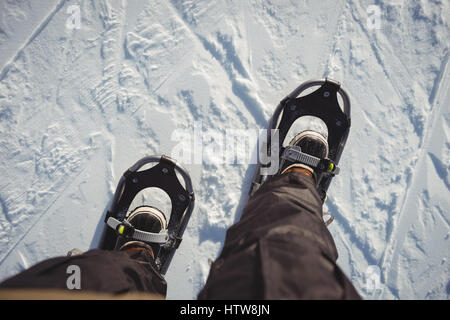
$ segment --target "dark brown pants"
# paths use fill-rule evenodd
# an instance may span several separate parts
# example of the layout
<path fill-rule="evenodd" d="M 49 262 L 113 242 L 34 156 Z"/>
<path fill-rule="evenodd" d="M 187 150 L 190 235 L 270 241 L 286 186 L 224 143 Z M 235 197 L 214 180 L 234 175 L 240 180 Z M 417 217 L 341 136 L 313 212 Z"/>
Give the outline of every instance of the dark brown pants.
<path fill-rule="evenodd" d="M 322 205 L 318 194 L 314 186 L 313 179 L 301 173 L 294 172 L 278 176 L 263 185 L 250 199 L 239 222 L 229 228 L 221 255 L 213 264 L 206 284 L 199 295 L 199 299 L 360 299 L 358 293 L 336 263 L 338 255 L 333 239 L 323 221 L 322 214 Z"/>
<path fill-rule="evenodd" d="M 152 258 L 143 250 L 129 254 L 117 251 L 108 251 L 95 249 L 76 256 L 52 258 L 39 263 L 0 284 L 0 289 L 57 289 L 76 294 L 89 293 L 90 300 L 96 292 L 104 294 L 124 294 L 132 292 L 141 293 L 151 293 L 155 297 L 165 297 L 167 289 L 166 281 L 157 271 Z M 78 266 L 80 273 L 80 288 L 73 288 L 71 278 L 76 275 L 68 266 Z M 31 298 L 41 299 L 38 294 L 35 298 L 31 295 L 37 291 L 30 290 L 31 296 L 25 291 L 26 299 Z M 103 295 L 99 299 L 110 299 L 110 297 Z M 4 298 L 5 294 L 0 291 L 0 296 Z M 68 295 L 63 295 L 62 299 L 66 299 Z"/>
<path fill-rule="evenodd" d="M 240 220 L 228 230 L 224 247 L 219 257 L 213 264 L 207 281 L 203 289 L 199 294 L 198 299 L 358 299 L 359 295 L 347 278 L 336 264 L 337 254 L 335 244 L 322 218 L 322 206 L 311 177 L 294 172 L 276 177 L 263 185 L 249 201 Z M 145 262 L 146 257 L 130 256 L 122 252 L 92 250 L 79 256 L 48 259 L 0 284 L 1 288 L 57 288 L 66 289 L 67 267 L 72 264 L 79 266 L 82 271 L 81 289 L 106 293 L 121 293 L 137 291 L 166 295 L 166 282 L 155 270 L 153 261 Z"/>

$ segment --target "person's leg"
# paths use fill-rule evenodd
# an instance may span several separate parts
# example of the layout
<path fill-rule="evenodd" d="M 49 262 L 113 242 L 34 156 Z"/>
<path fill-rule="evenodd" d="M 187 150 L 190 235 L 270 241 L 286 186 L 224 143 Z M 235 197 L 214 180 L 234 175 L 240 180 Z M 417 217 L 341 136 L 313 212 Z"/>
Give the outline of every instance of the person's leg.
<path fill-rule="evenodd" d="M 82 254 L 71 256 L 54 258 L 42 262 L 1 283 L 0 288 L 33 289 L 80 289 L 75 291 L 97 292 L 102 294 L 145 293 L 155 294 L 165 298 L 167 289 L 167 284 L 155 263 L 155 256 L 159 249 L 159 244 L 136 241 L 132 238 L 120 236 L 117 240 L 115 250 L 110 251 L 94 249 Z M 162 229 L 166 229 L 167 225 L 164 214 L 155 208 L 147 206 L 142 206 L 135 209 L 126 219 L 128 223 L 138 230 L 153 233 L 159 233 Z M 79 277 L 78 288 L 71 288 L 75 277 Z M 71 274 L 78 271 L 78 275 Z"/>
<path fill-rule="evenodd" d="M 42 262 L 6 280 L 0 284 L 0 289 L 61 289 L 73 292 L 98 292 L 104 294 L 120 294 L 132 292 L 151 293 L 165 298 L 167 287 L 166 282 L 157 269 L 150 251 L 143 247 L 135 246 L 129 250 L 115 251 L 107 251 L 94 249 L 82 254 L 73 256 L 52 258 Z M 73 286 L 77 284 L 73 277 L 74 272 L 79 272 L 79 288 Z"/>
<path fill-rule="evenodd" d="M 198 299 L 360 299 L 358 293 L 336 263 L 338 255 L 333 239 L 323 221 L 322 214 L 322 204 L 315 187 L 314 179 L 306 174 L 298 172 L 290 172 L 275 177 L 263 185 L 250 199 L 239 222 L 229 228 L 223 249 L 219 257 L 213 264 L 205 286 L 199 294 Z"/>

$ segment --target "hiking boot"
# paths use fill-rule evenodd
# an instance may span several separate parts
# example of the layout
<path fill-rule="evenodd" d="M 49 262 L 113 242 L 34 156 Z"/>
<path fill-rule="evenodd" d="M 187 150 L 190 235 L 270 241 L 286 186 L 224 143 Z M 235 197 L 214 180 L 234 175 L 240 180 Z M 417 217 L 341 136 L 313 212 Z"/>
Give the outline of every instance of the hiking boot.
<path fill-rule="evenodd" d="M 307 130 L 296 135 L 291 141 L 288 145 L 293 146 L 300 147 L 302 152 L 319 159 L 323 159 L 327 158 L 328 154 L 328 142 L 326 138 L 321 134 L 315 131 Z M 313 176 L 314 172 L 313 168 L 303 163 L 296 162 L 292 162 L 288 160 L 283 159 L 280 172 L 283 174 L 284 173 L 292 171 L 298 171 L 303 172 L 309 176 Z M 301 170 L 294 170 L 299 169 Z"/>
<path fill-rule="evenodd" d="M 157 234 L 163 230 L 167 229 L 167 221 L 163 213 L 156 208 L 149 206 L 140 206 L 133 210 L 127 218 L 125 219 L 134 229 Z M 115 249 L 126 252 L 133 258 L 144 257 L 148 254 L 154 259 L 157 255 L 160 248 L 160 244 L 141 241 L 137 241 L 136 239 L 119 236 L 117 240 Z"/>

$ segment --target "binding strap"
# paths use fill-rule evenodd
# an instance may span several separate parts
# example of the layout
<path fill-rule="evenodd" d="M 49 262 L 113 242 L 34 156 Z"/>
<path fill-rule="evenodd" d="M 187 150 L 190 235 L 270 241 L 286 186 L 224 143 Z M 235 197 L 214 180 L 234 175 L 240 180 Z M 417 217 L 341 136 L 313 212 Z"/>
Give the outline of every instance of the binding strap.
<path fill-rule="evenodd" d="M 293 163 L 300 163 L 306 165 L 310 167 L 315 171 L 319 171 L 328 173 L 334 176 L 338 174 L 340 170 L 333 161 L 327 158 L 321 159 L 303 152 L 301 151 L 301 147 L 297 146 L 287 146 L 283 151 L 281 158 Z"/>
<path fill-rule="evenodd" d="M 108 226 L 109 226 L 115 230 L 117 235 L 123 237 L 146 242 L 164 244 L 169 240 L 169 236 L 166 229 L 158 233 L 153 233 L 140 230 L 134 228 L 128 221 L 124 220 L 125 221 L 120 221 L 110 216 L 107 221 Z"/>

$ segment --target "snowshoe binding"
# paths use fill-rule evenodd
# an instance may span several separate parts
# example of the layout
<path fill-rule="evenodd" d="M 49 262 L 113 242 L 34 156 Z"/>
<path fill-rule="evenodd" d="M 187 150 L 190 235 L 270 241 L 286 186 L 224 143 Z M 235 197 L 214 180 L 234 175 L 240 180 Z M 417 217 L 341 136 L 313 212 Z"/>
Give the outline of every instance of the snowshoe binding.
<path fill-rule="evenodd" d="M 154 258 L 158 254 L 160 247 L 160 243 L 164 243 L 167 238 L 167 221 L 163 212 L 154 207 L 144 205 L 136 208 L 125 219 L 127 224 L 131 225 L 134 229 L 134 233 L 131 237 L 119 236 L 116 243 L 115 250 L 124 250 L 125 247 L 147 246 L 152 253 Z M 125 225 L 121 225 L 122 230 L 118 230 L 119 235 L 126 234 L 126 229 Z M 110 226 L 116 230 L 117 228 L 117 222 L 115 223 L 111 219 Z M 157 240 L 159 236 L 160 241 Z"/>

